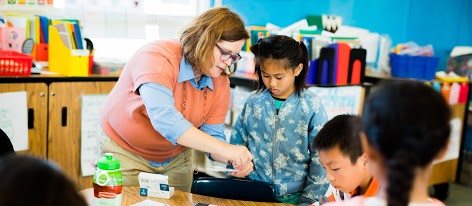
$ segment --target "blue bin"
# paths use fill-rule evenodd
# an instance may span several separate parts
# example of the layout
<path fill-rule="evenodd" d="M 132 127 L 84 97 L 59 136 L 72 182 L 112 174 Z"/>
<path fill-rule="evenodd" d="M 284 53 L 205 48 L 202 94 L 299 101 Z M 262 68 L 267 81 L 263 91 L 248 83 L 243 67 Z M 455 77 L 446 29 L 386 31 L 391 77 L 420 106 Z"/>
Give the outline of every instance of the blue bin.
<path fill-rule="evenodd" d="M 436 68 L 439 62 L 439 57 L 420 56 L 398 55 L 390 52 L 390 56 L 391 75 L 392 77 L 407 78 L 411 78 L 425 80 L 431 80 L 435 78 Z"/>
<path fill-rule="evenodd" d="M 426 60 L 427 57 L 421 56 L 410 56 L 408 63 L 408 76 L 409 78 L 420 79 L 424 79 L 424 67 Z"/>
<path fill-rule="evenodd" d="M 424 71 L 424 79 L 426 80 L 430 80 L 435 79 L 435 75 L 440 58 L 438 57 L 427 57 L 425 64 Z"/>
<path fill-rule="evenodd" d="M 391 76 L 395 77 L 406 78 L 408 77 L 408 60 L 409 56 L 405 55 L 399 55 L 392 53 L 390 53 L 390 58 L 391 72 Z"/>

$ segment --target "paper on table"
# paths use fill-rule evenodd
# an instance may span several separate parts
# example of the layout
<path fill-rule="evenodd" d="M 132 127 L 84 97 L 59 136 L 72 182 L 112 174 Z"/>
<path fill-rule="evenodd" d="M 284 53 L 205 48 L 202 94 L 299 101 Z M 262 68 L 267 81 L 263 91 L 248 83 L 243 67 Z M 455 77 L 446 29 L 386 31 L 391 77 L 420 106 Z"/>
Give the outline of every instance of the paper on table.
<path fill-rule="evenodd" d="M 229 172 L 236 172 L 240 170 L 230 169 L 220 166 L 213 166 L 207 169 L 214 171 Z"/>
<path fill-rule="evenodd" d="M 131 205 L 133 206 L 170 206 L 170 205 L 154 201 L 148 199 L 146 200 L 145 200 L 141 202 Z"/>
<path fill-rule="evenodd" d="M 13 145 L 15 151 L 20 151 L 28 149 L 28 137 L 27 114 L 27 95 L 26 91 L 17 92 L 0 93 L 0 99 L 3 101 L 0 101 L 0 128 L 6 133 Z"/>

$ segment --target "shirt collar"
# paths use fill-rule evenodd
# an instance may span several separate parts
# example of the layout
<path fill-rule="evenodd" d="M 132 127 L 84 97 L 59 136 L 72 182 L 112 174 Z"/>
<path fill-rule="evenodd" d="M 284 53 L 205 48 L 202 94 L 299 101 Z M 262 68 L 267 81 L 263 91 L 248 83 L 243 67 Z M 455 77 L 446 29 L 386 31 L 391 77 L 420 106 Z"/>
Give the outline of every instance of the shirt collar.
<path fill-rule="evenodd" d="M 212 90 L 213 90 L 213 85 L 211 77 L 205 76 L 207 75 L 202 75 L 199 84 L 196 82 L 192 67 L 189 63 L 185 58 L 182 58 L 180 65 L 180 70 L 178 78 L 178 83 L 183 82 L 187 80 L 189 80 L 194 87 L 201 90 L 202 89 L 206 87 L 207 87 Z"/>

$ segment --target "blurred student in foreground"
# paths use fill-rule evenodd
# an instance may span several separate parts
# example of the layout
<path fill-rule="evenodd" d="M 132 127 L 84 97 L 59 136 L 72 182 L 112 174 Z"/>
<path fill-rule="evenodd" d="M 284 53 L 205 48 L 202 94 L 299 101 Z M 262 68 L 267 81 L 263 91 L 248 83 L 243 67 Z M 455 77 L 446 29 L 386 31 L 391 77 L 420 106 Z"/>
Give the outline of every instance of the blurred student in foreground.
<path fill-rule="evenodd" d="M 87 206 L 86 202 L 79 194 L 71 181 L 57 168 L 45 160 L 30 156 L 20 155 L 8 155 L 0 159 L 0 206 L 26 205 L 45 206 L 57 205 L 78 206 Z"/>
<path fill-rule="evenodd" d="M 374 179 L 368 170 L 368 160 L 365 153 L 363 153 L 359 135 L 362 129 L 362 121 L 358 116 L 346 114 L 342 114 L 335 117 L 326 123 L 312 142 L 312 147 L 318 151 L 320 161 L 326 172 L 327 179 L 331 182 L 332 189 L 327 195 L 330 202 L 347 200 L 355 196 L 362 195 L 368 197 L 372 197 L 378 195 L 379 185 L 376 179 Z"/>
<path fill-rule="evenodd" d="M 368 197 L 358 196 L 347 201 L 327 203 L 326 206 L 344 205 L 393 206 L 419 205 L 424 206 L 444 206 L 439 200 L 430 198 L 428 194 L 428 187 L 432 169 L 432 163 L 434 159 L 441 158 L 446 152 L 449 139 L 451 110 L 442 96 L 432 88 L 420 82 L 402 80 L 385 82 L 376 87 L 367 99 L 362 116 L 363 122 L 363 132 L 361 132 L 361 140 L 364 151 L 368 157 L 370 173 L 378 180 L 380 187 L 378 197 Z"/>
<path fill-rule="evenodd" d="M 9 138 L 5 132 L 0 128 L 0 157 L 5 156 L 3 155 L 15 154 L 15 152 L 12 144 Z"/>

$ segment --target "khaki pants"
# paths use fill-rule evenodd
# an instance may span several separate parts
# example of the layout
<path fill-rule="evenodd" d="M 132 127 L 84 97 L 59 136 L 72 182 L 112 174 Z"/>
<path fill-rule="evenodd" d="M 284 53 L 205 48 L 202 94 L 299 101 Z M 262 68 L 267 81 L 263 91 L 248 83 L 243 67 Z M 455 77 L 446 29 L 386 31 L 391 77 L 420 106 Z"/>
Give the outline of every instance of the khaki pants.
<path fill-rule="evenodd" d="M 122 148 L 110 139 L 105 144 L 103 150 L 103 154 L 108 152 L 113 153 L 113 156 L 120 160 L 123 177 L 123 186 L 139 186 L 138 176 L 140 172 L 155 173 L 167 175 L 169 178 L 169 186 L 174 187 L 178 190 L 190 192 L 193 179 L 193 175 L 192 154 L 191 149 L 186 149 L 172 160 L 167 166 L 155 167 L 149 164 L 147 160 L 140 156 L 130 152 Z"/>

